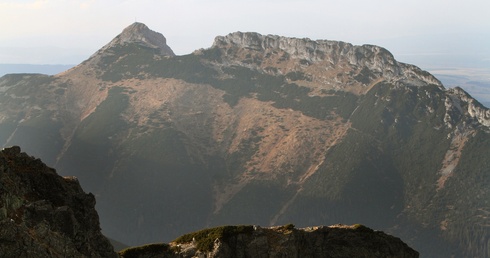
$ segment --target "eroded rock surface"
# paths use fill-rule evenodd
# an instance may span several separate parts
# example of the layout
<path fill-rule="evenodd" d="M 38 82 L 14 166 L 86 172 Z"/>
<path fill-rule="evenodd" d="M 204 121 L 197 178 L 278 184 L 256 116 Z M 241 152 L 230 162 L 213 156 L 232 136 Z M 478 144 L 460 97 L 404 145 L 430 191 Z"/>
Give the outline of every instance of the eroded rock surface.
<path fill-rule="evenodd" d="M 375 231 L 362 225 L 357 224 L 352 226 L 341 225 L 312 227 L 297 229 L 291 224 L 288 225 L 268 228 L 263 228 L 256 226 L 229 226 L 207 229 L 182 236 L 169 244 L 154 244 L 127 249 L 120 252 L 121 257 L 205 257 L 209 258 L 246 257 L 295 257 L 299 258 L 308 257 L 419 257 L 418 252 L 409 247 L 398 238 L 386 234 L 380 231 Z"/>
<path fill-rule="evenodd" d="M 40 160 L 32 157 L 21 151 L 20 147 L 15 146 L 3 149 L 0 153 L 0 257 L 117 257 L 109 241 L 101 234 L 98 215 L 95 209 L 95 199 L 93 195 L 85 193 L 75 177 L 60 177 L 54 169 L 48 167 Z"/>

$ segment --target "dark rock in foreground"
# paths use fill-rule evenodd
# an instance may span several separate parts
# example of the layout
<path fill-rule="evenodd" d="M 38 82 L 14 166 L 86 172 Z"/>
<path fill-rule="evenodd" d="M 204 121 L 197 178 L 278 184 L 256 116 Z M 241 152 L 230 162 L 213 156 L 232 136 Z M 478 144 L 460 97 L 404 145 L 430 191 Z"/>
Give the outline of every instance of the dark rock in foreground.
<path fill-rule="evenodd" d="M 408 246 L 398 238 L 386 234 L 380 231 L 375 231 L 359 224 L 351 226 L 341 225 L 302 228 L 296 229 L 290 224 L 285 226 L 266 228 L 254 226 L 226 226 L 202 230 L 182 236 L 168 244 L 153 244 L 125 249 L 119 253 L 123 258 L 138 257 L 221 257 L 340 257 L 419 257 L 419 253 Z"/>
<path fill-rule="evenodd" d="M 94 207 L 95 199 L 93 195 L 84 193 L 76 177 L 60 177 L 54 169 L 48 167 L 40 160 L 24 154 L 18 146 L 0 150 L 0 257 L 117 257 L 110 242 L 100 232 L 99 219 Z M 418 257 L 419 253 L 409 247 L 399 239 L 361 225 L 348 226 L 342 225 L 315 227 L 296 229 L 290 224 L 282 227 L 263 228 L 256 226 L 226 226 L 207 229 L 181 236 L 170 244 L 153 244 L 125 249 L 119 253 L 123 257 L 300 257 Z"/>
<path fill-rule="evenodd" d="M 23 153 L 17 146 L 0 150 L 0 257 L 117 257 L 111 244 L 100 232 L 99 218 L 95 209 L 95 197 L 91 194 L 86 194 L 82 189 L 77 179 L 73 177 L 60 177 L 54 169 L 48 167 L 40 160 Z"/>

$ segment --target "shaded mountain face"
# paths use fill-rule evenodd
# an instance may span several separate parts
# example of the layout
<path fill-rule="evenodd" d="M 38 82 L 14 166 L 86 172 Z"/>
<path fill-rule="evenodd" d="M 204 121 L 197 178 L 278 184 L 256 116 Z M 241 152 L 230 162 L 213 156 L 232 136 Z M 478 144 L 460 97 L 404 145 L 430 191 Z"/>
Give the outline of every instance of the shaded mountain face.
<path fill-rule="evenodd" d="M 300 226 L 361 223 L 399 236 L 425 256 L 484 256 L 488 253 L 489 219 L 489 188 L 490 112 L 460 88 L 447 89 L 430 74 L 412 65 L 397 62 L 386 49 L 370 45 L 358 46 L 336 41 L 300 39 L 238 32 L 216 38 L 212 46 L 184 56 L 175 56 L 162 36 L 137 22 L 81 64 L 56 76 L 25 74 L 0 77 L 0 141 L 5 145 L 19 145 L 63 173 L 77 176 L 85 189 L 95 194 L 102 225 L 108 236 L 132 245 L 172 239 L 179 235 L 205 227 L 226 224 L 255 224 L 265 226 L 292 223 Z"/>
<path fill-rule="evenodd" d="M 40 160 L 32 157 L 21 151 L 18 146 L 3 149 L 0 154 L 0 257 L 118 257 L 109 241 L 100 232 L 98 216 L 95 210 L 95 199 L 93 195 L 84 193 L 75 177 L 60 177 L 53 169 L 48 167 Z"/>

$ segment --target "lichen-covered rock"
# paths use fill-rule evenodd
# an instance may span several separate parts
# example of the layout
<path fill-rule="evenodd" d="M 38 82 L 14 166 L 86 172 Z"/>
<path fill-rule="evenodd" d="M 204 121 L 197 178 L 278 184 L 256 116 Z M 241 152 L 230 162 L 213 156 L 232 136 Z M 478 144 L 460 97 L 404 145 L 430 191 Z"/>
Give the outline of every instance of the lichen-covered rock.
<path fill-rule="evenodd" d="M 95 207 L 95 199 L 93 195 L 85 193 L 75 177 L 60 177 L 54 169 L 48 167 L 40 160 L 27 155 L 21 151 L 20 147 L 14 146 L 0 151 L 0 257 L 117 257 L 111 244 L 100 232 L 99 220 Z"/>
<path fill-rule="evenodd" d="M 386 234 L 380 231 L 375 231 L 359 224 L 351 226 L 341 225 L 313 227 L 297 229 L 291 224 L 285 226 L 266 228 L 255 226 L 227 226 L 207 229 L 185 235 L 180 237 L 170 244 L 149 245 L 145 246 L 130 248 L 120 252 L 121 257 L 127 258 L 132 257 L 200 257 L 204 258 L 253 257 L 266 257 L 270 258 L 289 257 L 396 257 L 418 257 L 419 253 L 408 246 L 398 238 Z"/>

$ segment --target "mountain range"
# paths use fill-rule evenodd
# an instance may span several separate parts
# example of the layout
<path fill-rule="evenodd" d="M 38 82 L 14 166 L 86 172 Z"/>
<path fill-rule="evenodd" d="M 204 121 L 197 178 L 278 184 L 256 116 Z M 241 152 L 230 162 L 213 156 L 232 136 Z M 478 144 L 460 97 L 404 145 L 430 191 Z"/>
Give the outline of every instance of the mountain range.
<path fill-rule="evenodd" d="M 338 41 L 301 39 L 239 32 L 217 37 L 211 47 L 176 57 L 163 36 L 140 23 L 134 23 L 81 64 L 54 76 L 34 74 L 11 74 L 0 77 L 0 140 L 3 146 L 18 145 L 65 175 L 75 175 L 84 189 L 94 194 L 104 234 L 131 245 L 170 240 L 184 233 L 208 227 L 229 224 L 283 225 L 290 223 L 301 226 L 360 223 L 400 237 L 426 257 L 470 256 L 484 257 L 489 255 L 490 218 L 489 189 L 490 111 L 459 87 L 446 89 L 435 77 L 413 65 L 398 62 L 387 49 L 371 45 L 358 46 Z"/>

